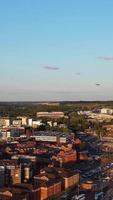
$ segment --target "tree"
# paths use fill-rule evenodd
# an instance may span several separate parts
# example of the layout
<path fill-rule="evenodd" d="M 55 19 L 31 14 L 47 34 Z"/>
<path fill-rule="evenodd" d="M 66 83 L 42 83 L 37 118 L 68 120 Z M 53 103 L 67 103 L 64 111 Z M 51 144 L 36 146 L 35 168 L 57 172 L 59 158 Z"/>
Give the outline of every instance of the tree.
<path fill-rule="evenodd" d="M 69 126 L 73 128 L 74 130 L 74 128 L 78 130 L 86 130 L 84 129 L 88 128 L 88 122 L 85 117 L 77 114 L 78 113 L 73 113 L 70 117 Z"/>

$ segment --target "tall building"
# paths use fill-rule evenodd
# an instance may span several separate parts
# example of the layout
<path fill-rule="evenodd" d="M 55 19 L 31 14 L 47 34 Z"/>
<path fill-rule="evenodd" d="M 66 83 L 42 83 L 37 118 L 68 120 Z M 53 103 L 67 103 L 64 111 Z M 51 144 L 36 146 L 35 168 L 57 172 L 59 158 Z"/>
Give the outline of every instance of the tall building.
<path fill-rule="evenodd" d="M 0 187 L 4 187 L 5 183 L 5 167 L 4 166 L 0 166 Z"/>
<path fill-rule="evenodd" d="M 14 170 L 12 172 L 12 178 L 13 184 L 21 183 L 21 167 L 16 166 Z"/>
<path fill-rule="evenodd" d="M 28 126 L 32 127 L 33 121 L 32 117 L 31 119 L 30 117 L 28 120 Z"/>

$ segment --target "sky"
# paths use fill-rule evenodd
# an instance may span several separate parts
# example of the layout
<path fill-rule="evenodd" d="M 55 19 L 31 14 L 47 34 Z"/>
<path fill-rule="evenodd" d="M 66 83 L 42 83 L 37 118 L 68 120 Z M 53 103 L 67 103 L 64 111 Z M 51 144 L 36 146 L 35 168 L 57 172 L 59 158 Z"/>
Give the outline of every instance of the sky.
<path fill-rule="evenodd" d="M 18 0 L 0 0 L 0 101 L 56 101 L 69 100 L 73 101 L 92 100 L 113 100 L 113 0 L 97 0 L 93 1 L 85 0 Z"/>

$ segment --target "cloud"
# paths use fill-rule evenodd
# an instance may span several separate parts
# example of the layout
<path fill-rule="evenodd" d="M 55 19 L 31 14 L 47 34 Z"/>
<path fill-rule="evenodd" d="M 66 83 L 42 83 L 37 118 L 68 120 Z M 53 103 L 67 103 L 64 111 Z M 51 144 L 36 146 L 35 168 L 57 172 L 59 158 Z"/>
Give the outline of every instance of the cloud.
<path fill-rule="evenodd" d="M 80 72 L 76 72 L 78 73 L 76 73 L 74 74 L 78 76 L 82 74 Z"/>
<path fill-rule="evenodd" d="M 97 59 L 108 61 L 113 61 L 113 57 L 102 56 L 98 56 L 100 57 L 97 57 Z"/>
<path fill-rule="evenodd" d="M 59 70 L 61 68 L 50 66 L 44 66 L 43 68 L 47 70 L 51 70 L 56 71 L 54 70 Z"/>

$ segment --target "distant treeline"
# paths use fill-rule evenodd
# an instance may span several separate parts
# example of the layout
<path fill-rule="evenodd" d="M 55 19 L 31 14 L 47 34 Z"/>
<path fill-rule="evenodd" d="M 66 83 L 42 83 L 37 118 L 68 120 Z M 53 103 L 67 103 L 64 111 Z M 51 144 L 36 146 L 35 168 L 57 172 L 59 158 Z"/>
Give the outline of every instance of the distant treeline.
<path fill-rule="evenodd" d="M 67 114 L 74 111 L 85 110 L 94 110 L 96 111 L 101 108 L 106 107 L 113 108 L 113 101 L 63 101 L 59 102 L 0 102 L 0 114 L 1 118 L 3 116 L 15 117 L 21 115 L 27 116 L 30 117 L 34 117 L 36 116 L 36 112 L 45 111 L 49 112 L 54 111 L 62 111 L 66 113 Z M 59 103 L 57 104 L 55 106 L 55 103 Z"/>

